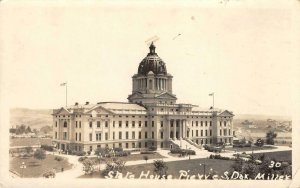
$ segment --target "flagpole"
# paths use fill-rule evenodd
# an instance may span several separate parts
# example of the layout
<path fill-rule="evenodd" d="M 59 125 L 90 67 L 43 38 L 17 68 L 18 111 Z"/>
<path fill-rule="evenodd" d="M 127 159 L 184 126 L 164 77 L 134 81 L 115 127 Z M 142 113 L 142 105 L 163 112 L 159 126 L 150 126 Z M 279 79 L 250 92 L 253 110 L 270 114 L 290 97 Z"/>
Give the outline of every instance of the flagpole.
<path fill-rule="evenodd" d="M 66 109 L 67 107 L 67 81 L 66 83 Z"/>
<path fill-rule="evenodd" d="M 214 92 L 212 96 L 213 96 L 213 110 L 214 108 Z"/>

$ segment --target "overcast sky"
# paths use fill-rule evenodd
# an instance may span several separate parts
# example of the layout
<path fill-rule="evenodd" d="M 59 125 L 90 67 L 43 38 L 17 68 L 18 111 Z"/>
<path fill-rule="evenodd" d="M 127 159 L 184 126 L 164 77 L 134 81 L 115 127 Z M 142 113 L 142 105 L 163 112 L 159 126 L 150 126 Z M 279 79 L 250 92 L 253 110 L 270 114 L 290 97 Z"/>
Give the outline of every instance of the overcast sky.
<path fill-rule="evenodd" d="M 143 3 L 127 5 L 119 3 L 110 4 L 80 3 L 71 5 L 50 3 L 47 5 L 39 3 L 24 4 L 6 3 L 1 8 L 1 31 L 0 35 L 1 43 L 1 98 L 3 103 L 10 107 L 43 108 L 57 108 L 65 104 L 65 89 L 59 84 L 68 81 L 68 98 L 69 104 L 89 102 L 94 103 L 102 101 L 119 101 L 126 102 L 132 88 L 131 76 L 136 73 L 140 62 L 147 54 L 149 50 L 146 41 L 150 38 L 156 36 L 160 39 L 155 42 L 156 51 L 166 64 L 168 73 L 173 75 L 173 92 L 178 98 L 178 103 L 190 103 L 204 107 L 209 107 L 212 103 L 212 98 L 207 95 L 211 92 L 215 92 L 215 107 L 226 108 L 237 114 L 258 114 L 291 115 L 297 103 L 296 93 L 300 90 L 294 87 L 300 82 L 296 75 L 300 72 L 296 59 L 299 54 L 299 38 L 295 26 L 295 5 L 286 3 L 277 6 L 269 4 L 264 4 L 259 7 L 235 1 L 225 3 L 203 4 L 161 4 L 157 3 L 151 5 Z"/>

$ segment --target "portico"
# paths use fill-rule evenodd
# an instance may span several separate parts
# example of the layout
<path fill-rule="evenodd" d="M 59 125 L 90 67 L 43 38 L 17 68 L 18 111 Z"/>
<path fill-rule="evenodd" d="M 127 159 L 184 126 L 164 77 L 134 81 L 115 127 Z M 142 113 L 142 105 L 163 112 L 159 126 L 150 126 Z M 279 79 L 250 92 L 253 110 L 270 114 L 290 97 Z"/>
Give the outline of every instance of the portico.
<path fill-rule="evenodd" d="M 185 138 L 188 136 L 187 130 L 188 131 L 187 125 L 186 121 L 188 120 L 177 117 L 179 118 L 172 118 L 168 119 L 167 130 L 167 135 L 169 135 L 169 139 L 173 139 L 173 140 Z"/>

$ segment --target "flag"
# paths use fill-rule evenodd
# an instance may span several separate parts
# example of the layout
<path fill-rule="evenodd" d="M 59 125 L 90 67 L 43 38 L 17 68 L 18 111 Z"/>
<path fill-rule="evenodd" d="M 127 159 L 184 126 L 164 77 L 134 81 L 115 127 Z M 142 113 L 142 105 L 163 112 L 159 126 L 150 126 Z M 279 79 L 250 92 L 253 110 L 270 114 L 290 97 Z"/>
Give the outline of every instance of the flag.
<path fill-rule="evenodd" d="M 214 94 L 215 93 L 210 93 L 209 96 L 213 96 Z"/>
<path fill-rule="evenodd" d="M 61 83 L 60 86 L 64 86 L 68 83 Z"/>

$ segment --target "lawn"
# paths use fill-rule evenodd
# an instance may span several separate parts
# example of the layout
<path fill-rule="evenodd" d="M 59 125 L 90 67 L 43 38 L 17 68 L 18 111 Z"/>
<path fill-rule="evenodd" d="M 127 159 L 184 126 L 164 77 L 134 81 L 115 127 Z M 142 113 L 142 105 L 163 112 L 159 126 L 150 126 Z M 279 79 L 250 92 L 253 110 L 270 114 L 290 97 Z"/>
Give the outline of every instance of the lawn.
<path fill-rule="evenodd" d="M 179 178 L 180 174 L 179 172 L 180 170 L 184 170 L 188 171 L 189 169 L 189 174 L 192 175 L 196 175 L 199 173 L 200 175 L 204 174 L 204 166 L 199 164 L 206 164 L 206 173 L 207 175 L 210 171 L 211 168 L 216 174 L 221 175 L 226 171 L 229 170 L 234 161 L 223 160 L 211 159 L 192 159 L 190 160 L 167 162 L 168 170 L 168 174 L 172 174 L 173 178 Z M 146 174 L 148 170 L 150 171 L 150 175 L 153 174 L 154 167 L 152 163 L 146 164 L 140 165 L 126 166 L 123 172 L 124 176 L 127 172 L 130 172 L 134 174 L 135 178 L 139 178 L 140 175 L 142 171 Z M 104 178 L 99 174 L 101 173 L 97 172 L 90 175 L 86 175 L 80 177 L 82 178 Z"/>
<path fill-rule="evenodd" d="M 264 153 L 266 157 L 269 157 L 270 159 L 274 159 L 278 161 L 284 161 L 289 162 L 287 161 L 292 161 L 292 151 L 280 151 L 278 152 L 270 152 Z M 258 156 L 262 155 L 262 153 L 260 153 L 260 154 L 258 153 L 253 155 Z"/>
<path fill-rule="evenodd" d="M 47 155 L 45 159 L 43 160 L 39 160 L 32 158 L 34 157 L 25 158 L 15 157 L 10 159 L 10 170 L 11 170 L 18 173 L 18 174 L 22 175 L 22 170 L 20 166 L 24 161 L 26 166 L 26 167 L 23 171 L 23 177 L 29 178 L 38 177 L 42 177 L 42 174 L 54 168 L 57 172 L 62 170 L 60 169 L 64 167 L 64 170 L 69 170 L 72 166 L 68 163 L 67 159 L 61 160 L 63 161 L 58 161 L 54 160 L 55 156 L 51 155 Z"/>
<path fill-rule="evenodd" d="M 265 146 L 261 147 L 254 146 L 250 147 L 245 147 L 241 148 L 239 147 L 225 148 L 225 152 L 226 150 L 228 151 L 232 151 L 243 152 L 252 151 L 253 148 L 253 151 L 261 150 L 265 150 L 268 149 L 268 150 L 272 149 L 276 149 L 278 147 L 274 146 Z"/>

